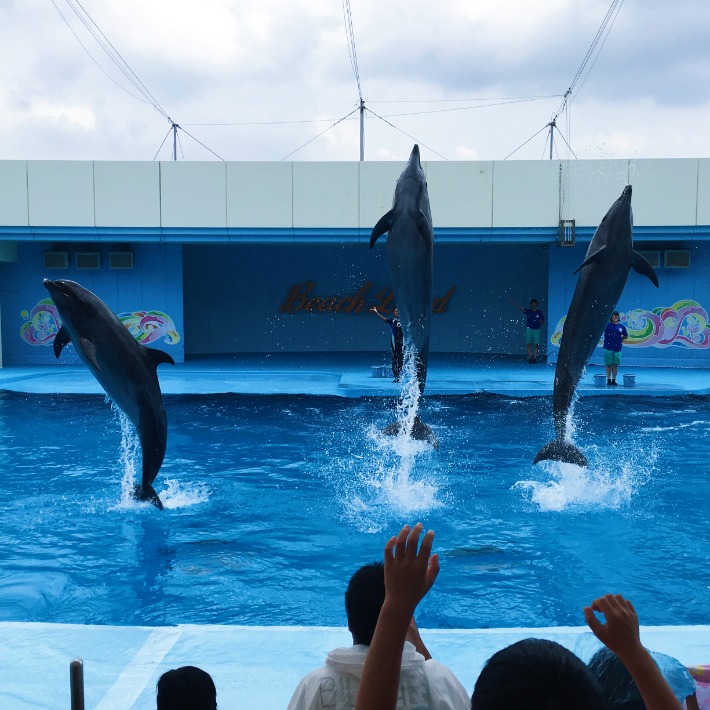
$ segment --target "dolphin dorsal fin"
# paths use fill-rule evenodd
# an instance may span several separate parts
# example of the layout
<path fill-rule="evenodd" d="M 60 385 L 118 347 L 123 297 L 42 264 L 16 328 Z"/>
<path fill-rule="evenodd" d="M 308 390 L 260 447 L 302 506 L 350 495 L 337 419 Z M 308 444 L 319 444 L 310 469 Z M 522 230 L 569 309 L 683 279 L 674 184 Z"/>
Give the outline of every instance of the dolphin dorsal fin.
<path fill-rule="evenodd" d="M 597 261 L 604 256 L 604 252 L 607 246 L 605 245 L 588 257 L 573 273 L 574 275 L 578 272 L 583 268 L 588 265 Z"/>
<path fill-rule="evenodd" d="M 145 355 L 150 365 L 157 369 L 158 365 L 165 363 L 173 365 L 175 364 L 174 360 L 171 355 L 159 349 L 142 346 Z"/>
<path fill-rule="evenodd" d="M 96 347 L 93 341 L 85 337 L 81 337 L 80 342 L 80 346 L 86 358 L 97 370 L 102 371 L 102 370 L 98 363 L 96 356 Z"/>
<path fill-rule="evenodd" d="M 53 350 L 56 358 L 59 358 L 60 354 L 62 350 L 67 344 L 71 342 L 71 338 L 69 333 L 65 326 L 62 325 L 56 335 L 53 342 Z"/>
<path fill-rule="evenodd" d="M 393 210 L 390 210 L 382 217 L 380 219 L 372 230 L 370 241 L 370 248 L 372 248 L 380 236 L 389 231 L 392 225 L 393 217 Z"/>
<path fill-rule="evenodd" d="M 636 272 L 649 278 L 656 287 L 659 287 L 659 283 L 657 275 L 651 264 L 639 253 L 633 250 L 631 266 Z"/>

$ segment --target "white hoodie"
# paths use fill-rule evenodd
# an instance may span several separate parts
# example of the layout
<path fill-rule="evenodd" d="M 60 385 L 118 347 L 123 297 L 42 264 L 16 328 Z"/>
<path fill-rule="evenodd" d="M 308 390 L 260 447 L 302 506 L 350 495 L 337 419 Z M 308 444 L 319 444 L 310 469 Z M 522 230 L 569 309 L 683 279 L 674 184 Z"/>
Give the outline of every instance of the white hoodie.
<path fill-rule="evenodd" d="M 354 710 L 357 694 L 365 660 L 369 647 L 364 645 L 355 645 L 348 648 L 337 648 L 327 655 L 325 666 L 310 673 L 299 683 L 288 706 L 288 710 Z M 397 710 L 470 710 L 471 703 L 469 694 L 449 669 L 436 661 L 424 659 L 409 642 L 405 642 L 401 668 Z"/>

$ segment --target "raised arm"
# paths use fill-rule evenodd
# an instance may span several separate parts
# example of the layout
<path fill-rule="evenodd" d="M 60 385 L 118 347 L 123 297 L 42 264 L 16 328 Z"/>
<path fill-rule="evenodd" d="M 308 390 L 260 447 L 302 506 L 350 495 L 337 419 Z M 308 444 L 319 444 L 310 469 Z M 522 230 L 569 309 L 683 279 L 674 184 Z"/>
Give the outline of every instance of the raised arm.
<path fill-rule="evenodd" d="M 526 311 L 524 310 L 526 309 L 522 306 L 513 301 L 512 299 L 508 299 L 508 302 L 518 309 L 522 312 Z"/>
<path fill-rule="evenodd" d="M 388 319 L 380 313 L 379 312 L 376 306 L 374 306 L 370 308 L 370 312 L 371 312 L 378 316 L 381 320 L 385 321 Z"/>
<path fill-rule="evenodd" d="M 398 536 L 391 538 L 386 544 L 384 553 L 385 569 L 385 597 L 371 645 L 366 658 L 357 698 L 356 710 L 396 710 L 402 654 L 404 644 L 416 606 L 433 584 L 439 571 L 438 555 L 431 554 L 434 535 L 433 531 L 427 531 L 419 547 L 419 537 L 424 527 L 419 523 L 412 528 L 404 526 Z"/>
<path fill-rule="evenodd" d="M 647 710 L 682 710 L 682 706 L 663 677 L 657 665 L 640 641 L 638 618 L 632 603 L 620 595 L 609 594 L 594 601 L 591 606 L 584 608 L 585 619 L 591 630 L 600 641 L 618 656 L 631 675 L 639 690 Z M 595 611 L 604 614 L 605 623 L 601 623 L 594 614 Z"/>

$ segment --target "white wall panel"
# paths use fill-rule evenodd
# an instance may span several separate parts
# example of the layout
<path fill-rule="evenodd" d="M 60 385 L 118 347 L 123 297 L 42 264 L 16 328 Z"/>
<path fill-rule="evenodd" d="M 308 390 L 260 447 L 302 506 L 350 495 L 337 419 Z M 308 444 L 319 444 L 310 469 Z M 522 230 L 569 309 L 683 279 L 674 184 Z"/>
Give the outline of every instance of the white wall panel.
<path fill-rule="evenodd" d="M 493 227 L 528 227 L 549 226 L 557 224 L 559 219 L 558 204 L 560 166 L 558 161 L 497 161 L 494 166 L 493 193 Z"/>
<path fill-rule="evenodd" d="M 630 181 L 633 186 L 633 198 L 634 226 L 654 225 L 665 226 L 696 225 L 697 186 L 698 182 L 698 159 L 648 159 L 630 161 Z"/>
<path fill-rule="evenodd" d="M 358 162 L 294 162 L 293 166 L 294 228 L 311 227 L 353 228 L 358 226 Z"/>
<path fill-rule="evenodd" d="M 94 166 L 95 210 L 96 227 L 160 227 L 160 168 L 158 162 L 113 162 L 95 161 Z"/>
<path fill-rule="evenodd" d="M 698 180 L 697 221 L 697 225 L 710 225 L 710 159 L 704 158 L 698 160 Z"/>
<path fill-rule="evenodd" d="M 226 164 L 222 162 L 175 162 L 160 162 L 161 180 L 161 207 L 162 227 L 226 228 L 226 218 Z"/>
<path fill-rule="evenodd" d="M 406 162 L 397 161 L 377 162 L 364 161 L 359 164 L 360 203 L 359 208 L 359 227 L 371 230 L 383 215 L 391 210 L 396 183 L 402 171 L 406 167 Z"/>
<path fill-rule="evenodd" d="M 562 162 L 561 218 L 566 219 L 574 219 L 577 226 L 597 227 L 610 207 L 620 196 L 628 181 L 629 166 L 627 160 L 576 160 Z M 635 203 L 635 190 L 631 201 Z"/>
<path fill-rule="evenodd" d="M 463 225 L 468 227 L 487 228 L 492 227 L 493 163 L 484 161 L 471 162 L 457 161 L 446 162 L 442 161 L 430 161 L 425 164 L 433 220 L 435 227 L 459 227 Z"/>
<path fill-rule="evenodd" d="M 229 227 L 290 228 L 293 224 L 293 190 L 292 163 L 282 162 L 232 162 L 227 164 L 227 223 Z"/>
<path fill-rule="evenodd" d="M 0 166 L 0 226 L 28 226 L 29 222 L 28 212 L 27 169 L 26 161 L 1 161 Z"/>
<path fill-rule="evenodd" d="M 29 220 L 31 226 L 63 226 L 94 227 L 94 211 L 93 161 L 27 161 L 28 179 Z"/>

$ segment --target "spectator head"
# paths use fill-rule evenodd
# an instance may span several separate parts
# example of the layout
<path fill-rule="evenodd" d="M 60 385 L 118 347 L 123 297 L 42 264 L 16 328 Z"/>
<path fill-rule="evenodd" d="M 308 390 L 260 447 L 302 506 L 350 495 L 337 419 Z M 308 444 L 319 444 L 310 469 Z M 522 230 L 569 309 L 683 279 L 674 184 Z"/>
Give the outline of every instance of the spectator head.
<path fill-rule="evenodd" d="M 517 642 L 495 653 L 486 663 L 475 685 L 471 706 L 472 710 L 592 710 L 606 710 L 607 707 L 596 679 L 588 667 L 570 651 L 556 642 L 532 638 Z"/>
<path fill-rule="evenodd" d="M 630 673 L 615 654 L 605 647 L 595 653 L 589 662 L 589 666 L 599 682 L 605 697 L 610 706 L 614 708 L 624 703 L 634 701 L 638 703 L 642 700 L 641 695 Z"/>
<path fill-rule="evenodd" d="M 216 710 L 217 706 L 215 685 L 210 675 L 199 668 L 192 666 L 186 666 L 168 671 L 159 678 L 157 685 L 157 710 Z"/>
<path fill-rule="evenodd" d="M 374 562 L 360 568 L 351 578 L 345 594 L 345 606 L 348 622 L 348 627 L 352 635 L 354 644 L 362 644 L 370 646 L 377 622 L 385 597 L 384 566 L 383 562 Z"/>

